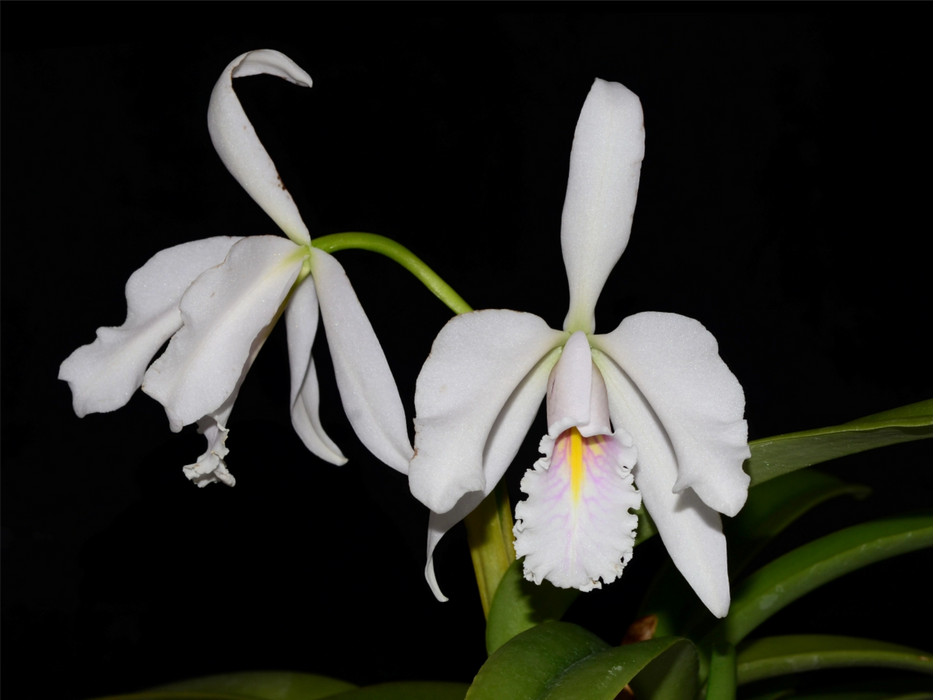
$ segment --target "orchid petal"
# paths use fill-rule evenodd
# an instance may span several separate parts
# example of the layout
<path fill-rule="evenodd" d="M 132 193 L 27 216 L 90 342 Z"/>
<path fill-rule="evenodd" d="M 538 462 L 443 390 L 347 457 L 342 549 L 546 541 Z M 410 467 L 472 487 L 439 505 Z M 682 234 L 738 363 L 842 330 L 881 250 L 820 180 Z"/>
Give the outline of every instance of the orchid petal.
<path fill-rule="evenodd" d="M 285 55 L 277 51 L 265 49 L 241 54 L 227 66 L 215 85 L 211 95 L 208 116 L 208 126 L 214 146 L 228 170 L 248 193 L 288 236 L 291 240 L 300 245 L 310 244 L 310 235 L 290 194 L 285 187 L 271 159 L 259 139 L 233 89 L 232 78 L 264 74 L 277 76 L 304 87 L 311 87 L 312 81 L 310 76 Z"/>
<path fill-rule="evenodd" d="M 747 440 L 747 424 L 743 418 L 745 402 L 741 385 L 719 356 L 717 340 L 697 321 L 677 314 L 650 312 L 627 317 L 611 334 L 592 337 L 593 345 L 607 354 L 625 371 L 647 400 L 666 430 L 676 454 L 679 475 L 673 487 L 676 493 L 691 487 L 709 507 L 733 517 L 746 502 L 749 478 L 742 468 L 743 461 L 750 456 Z"/>
<path fill-rule="evenodd" d="M 636 201 L 645 136 L 642 109 L 638 97 L 622 85 L 597 79 L 587 96 L 576 127 L 571 155 L 568 185 L 562 216 L 561 243 L 570 290 L 570 307 L 564 323 L 565 330 L 593 332 L 595 328 L 594 312 L 597 300 L 608 276 L 625 249 L 629 238 Z"/>
<path fill-rule="evenodd" d="M 530 497 L 516 505 L 514 534 L 516 557 L 524 556 L 524 578 L 539 584 L 546 579 L 559 588 L 576 588 L 585 592 L 602 586 L 600 580 L 610 583 L 619 577 L 633 553 L 638 516 L 628 511 L 641 506 L 641 498 L 635 489 L 630 471 L 636 460 L 636 451 L 629 436 L 623 430 L 617 435 L 595 435 L 585 438 L 575 427 L 564 431 L 556 441 L 548 435 L 542 439 L 540 449 L 544 456 L 524 476 L 520 488 Z"/>
<path fill-rule="evenodd" d="M 201 274 L 183 295 L 180 305 L 183 326 L 172 339 L 166 351 L 146 372 L 143 390 L 164 405 L 173 431 L 215 412 L 232 394 L 269 331 L 308 254 L 308 250 L 277 236 L 246 237 L 232 247 L 225 263 Z"/>
<path fill-rule="evenodd" d="M 285 311 L 291 379 L 290 406 L 293 427 L 307 448 L 318 457 L 337 466 L 346 463 L 347 459 L 324 431 L 320 421 L 319 404 L 319 387 L 311 351 L 318 325 L 319 307 L 313 279 L 309 276 L 296 287 Z"/>
<path fill-rule="evenodd" d="M 452 509 L 464 494 L 473 491 L 485 492 L 490 488 L 484 472 L 484 453 L 491 430 L 515 390 L 542 359 L 565 341 L 567 334 L 552 329 L 538 316 L 507 310 L 483 310 L 460 315 L 450 320 L 439 333 L 417 380 L 415 400 L 416 453 L 410 465 L 409 477 L 412 493 L 435 513 L 444 513 Z M 538 382 L 539 397 L 543 394 L 545 383 Z M 515 442 L 509 436 L 502 444 Z M 497 456 L 509 451 L 497 449 Z"/>
<path fill-rule="evenodd" d="M 490 432 L 483 451 L 483 471 L 486 487 L 481 491 L 474 491 L 464 494 L 452 509 L 442 514 L 431 512 L 428 535 L 427 550 L 426 578 L 437 599 L 442 602 L 448 600 L 441 591 L 436 580 L 433 563 L 434 550 L 444 535 L 475 508 L 497 485 L 518 451 L 538 411 L 549 377 L 562 350 L 558 346 L 546 354 L 518 385 L 498 415 Z"/>
<path fill-rule="evenodd" d="M 76 349 L 62 364 L 58 378 L 68 382 L 73 394 L 74 409 L 79 418 L 89 413 L 113 411 L 125 405 L 142 383 L 146 367 L 159 349 L 183 324 L 178 306 L 184 292 L 202 272 L 223 262 L 232 245 L 241 239 L 234 237 L 215 237 L 179 245 L 159 252 L 131 276 L 126 285 L 127 315 L 122 327 L 99 327 L 95 342 Z"/>
<path fill-rule="evenodd" d="M 479 491 L 473 491 L 463 495 L 454 507 L 450 510 L 441 514 L 431 511 L 429 519 L 427 549 L 427 560 L 425 568 L 425 577 L 438 602 L 445 602 L 449 599 L 443 594 L 437 582 L 433 559 L 433 554 L 442 537 L 453 527 L 480 505 L 486 494 Z"/>
<path fill-rule="evenodd" d="M 637 462 L 633 470 L 635 481 L 645 505 L 673 562 L 701 600 L 716 617 L 724 617 L 728 612 L 730 599 L 725 538 L 722 533 L 720 515 L 704 504 L 694 492 L 688 489 L 678 494 L 672 492 L 678 473 L 677 458 L 665 431 L 651 407 L 638 389 L 614 361 L 597 349 L 593 350 L 593 359 L 607 385 L 610 411 L 614 425 L 623 427 L 632 437 L 638 451 Z"/>
<path fill-rule="evenodd" d="M 384 463 L 405 474 L 413 452 L 408 435 L 405 415 L 396 384 L 380 343 L 342 267 L 334 257 L 318 249 L 312 249 L 311 268 L 343 407 L 354 431 L 366 448 Z"/>

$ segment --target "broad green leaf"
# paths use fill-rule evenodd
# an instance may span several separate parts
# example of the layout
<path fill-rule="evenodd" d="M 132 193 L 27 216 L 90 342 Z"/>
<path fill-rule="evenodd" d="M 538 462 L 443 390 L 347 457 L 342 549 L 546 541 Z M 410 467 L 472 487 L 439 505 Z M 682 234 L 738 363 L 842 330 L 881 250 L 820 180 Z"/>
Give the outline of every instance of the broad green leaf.
<path fill-rule="evenodd" d="M 746 567 L 762 547 L 791 524 L 812 509 L 831 498 L 846 495 L 863 498 L 871 492 L 867 486 L 847 483 L 833 476 L 810 470 L 803 470 L 786 474 L 770 481 L 750 491 L 747 502 L 736 517 L 724 520 L 724 529 L 729 545 L 730 574 L 735 577 Z"/>
<path fill-rule="evenodd" d="M 762 638 L 750 643 L 741 650 L 738 656 L 738 683 L 742 684 L 780 675 L 821 669 L 847 667 L 887 667 L 933 674 L 933 655 L 916 649 L 869 639 L 837 636 L 809 635 L 793 635 Z"/>
<path fill-rule="evenodd" d="M 737 683 L 736 652 L 734 645 L 727 642 L 720 642 L 713 646 L 711 654 L 709 676 L 707 686 L 706 700 L 735 700 Z"/>
<path fill-rule="evenodd" d="M 688 640 L 680 638 L 676 644 L 670 646 L 656 657 L 633 678 L 630 684 L 634 691 L 636 698 L 649 698 L 653 700 L 691 700 L 696 697 L 698 692 L 699 660 L 697 650 L 694 644 Z M 657 638 L 639 644 L 661 643 L 667 641 L 661 638 Z M 668 636 L 667 640 L 677 639 Z"/>
<path fill-rule="evenodd" d="M 196 697 L 189 693 L 198 693 L 198 698 L 231 696 L 253 698 L 261 700 L 316 700 L 357 688 L 357 686 L 344 681 L 320 675 L 282 671 L 260 671 L 215 675 L 191 679 L 160 686 L 146 691 L 145 698 L 167 698 Z M 142 698 L 142 694 L 132 696 Z"/>
<path fill-rule="evenodd" d="M 408 681 L 386 683 L 366 687 L 335 695 L 329 700 L 463 700 L 468 690 L 468 685 L 460 683 L 440 682 Z"/>
<path fill-rule="evenodd" d="M 783 474 L 805 467 L 859 452 L 897 443 L 933 437 L 933 399 L 931 399 L 858 419 L 841 425 L 804 431 L 756 440 L 750 443 L 751 456 L 745 463 L 745 467 L 751 478 L 751 486 L 756 486 Z"/>
<path fill-rule="evenodd" d="M 733 588 L 732 604 L 728 616 L 719 623 L 705 640 L 704 647 L 710 648 L 713 643 L 724 640 L 736 644 L 762 622 L 787 605 L 808 592 L 838 577 L 875 562 L 901 554 L 933 545 L 933 515 L 927 514 L 884 519 L 847 528 L 806 544 L 759 569 Z"/>
<path fill-rule="evenodd" d="M 496 651 L 479 670 L 467 695 L 468 700 L 529 700 L 542 697 L 553 680 L 559 677 L 567 668 L 592 654 L 608 648 L 607 644 L 591 633 L 575 625 L 559 622 L 547 622 L 526 631 L 509 641 Z"/>
<path fill-rule="evenodd" d="M 695 694 L 698 663 L 695 649 L 690 641 L 676 638 L 656 639 L 619 647 L 611 647 L 590 632 L 571 624 L 558 622 L 546 622 L 524 632 L 506 643 L 488 659 L 477 675 L 467 695 L 468 700 L 614 700 L 620 691 L 642 670 L 648 671 L 657 663 L 661 668 L 657 676 L 667 678 L 669 683 L 655 683 L 655 693 L 642 692 L 639 697 L 651 697 L 657 700 L 692 699 Z"/>
<path fill-rule="evenodd" d="M 543 622 L 559 620 L 569 606 L 580 593 L 577 589 L 558 589 L 545 580 L 540 586 L 523 578 L 523 559 L 514 561 L 499 583 L 487 620 L 486 637 L 487 652 L 491 655 L 506 642 L 518 634 Z"/>
<path fill-rule="evenodd" d="M 692 700 L 696 696 L 698 663 L 696 649 L 687 639 L 667 637 L 616 647 L 592 655 L 572 666 L 556 680 L 542 697 L 546 700 L 613 700 L 630 682 L 635 690 L 635 696 L 660 700 Z M 636 676 L 647 675 L 641 684 L 636 684 Z M 658 669 L 652 669 L 657 663 Z"/>
<path fill-rule="evenodd" d="M 836 496 L 847 495 L 863 497 L 869 493 L 868 487 L 846 483 L 835 477 L 811 470 L 804 470 L 784 475 L 750 491 L 747 503 L 737 517 L 723 521 L 729 547 L 730 572 L 733 577 L 744 569 L 762 547 L 797 519 L 821 503 Z M 669 562 L 660 569 L 639 610 L 638 617 L 654 614 L 658 617 L 655 636 L 678 635 L 689 635 L 701 625 L 713 619 L 675 567 Z"/>

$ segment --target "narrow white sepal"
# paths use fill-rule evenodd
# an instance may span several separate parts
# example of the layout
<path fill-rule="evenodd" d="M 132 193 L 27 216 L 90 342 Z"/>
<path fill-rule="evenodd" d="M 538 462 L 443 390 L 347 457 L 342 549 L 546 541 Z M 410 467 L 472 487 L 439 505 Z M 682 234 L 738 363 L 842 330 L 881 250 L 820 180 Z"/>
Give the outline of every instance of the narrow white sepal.
<path fill-rule="evenodd" d="M 530 371 L 513 392 L 499 414 L 489 434 L 483 454 L 484 490 L 465 493 L 452 509 L 442 514 L 431 512 L 428 530 L 426 576 L 428 583 L 438 600 L 442 602 L 448 600 L 441 591 L 434 572 L 433 553 L 443 536 L 455 525 L 473 510 L 496 486 L 513 460 L 537 414 L 549 375 L 560 353 L 560 348 L 554 348 Z"/>
<path fill-rule="evenodd" d="M 716 338 L 697 321 L 677 314 L 646 312 L 627 317 L 613 333 L 592 337 L 593 345 L 611 357 L 636 385 L 660 420 L 672 444 L 677 458 L 678 476 L 672 487 L 676 493 L 691 487 L 709 507 L 733 517 L 745 503 L 750 478 L 743 470 L 743 461 L 750 456 L 747 440 L 747 424 L 743 418 L 745 402 L 741 385 L 720 357 Z"/>
<path fill-rule="evenodd" d="M 231 396 L 271 329 L 270 325 L 298 275 L 308 250 L 278 236 L 258 236 L 243 239 L 233 246 L 224 264 L 206 271 L 185 292 L 180 304 L 183 326 L 172 339 L 166 351 L 146 372 L 143 390 L 164 405 L 172 429 L 177 432 L 181 427 L 213 413 Z"/>
<path fill-rule="evenodd" d="M 481 492 L 470 492 L 461 497 L 460 501 L 448 512 L 441 514 L 431 511 L 429 519 L 425 575 L 426 581 L 439 602 L 446 602 L 448 598 L 442 592 L 437 581 L 433 560 L 433 554 L 438 544 L 444 535 L 478 506 L 486 495 Z"/>
<path fill-rule="evenodd" d="M 285 312 L 291 380 L 290 402 L 293 427 L 307 448 L 318 457 L 337 466 L 346 463 L 347 459 L 325 432 L 320 420 L 319 401 L 319 387 L 313 358 L 311 352 L 318 325 L 319 308 L 313 279 L 309 275 L 295 288 Z"/>
<path fill-rule="evenodd" d="M 264 49 L 241 54 L 228 65 L 215 85 L 211 95 L 208 116 L 208 125 L 212 141 L 226 167 L 241 185 L 286 234 L 294 242 L 301 245 L 310 244 L 310 235 L 271 158 L 263 146 L 237 97 L 232 84 L 232 78 L 263 74 L 273 75 L 304 87 L 310 87 L 312 83 L 310 76 L 289 58 L 278 51 Z"/>
<path fill-rule="evenodd" d="M 395 381 L 380 343 L 342 267 L 334 257 L 318 249 L 312 249 L 311 268 L 343 407 L 356 434 L 367 449 L 384 463 L 406 475 L 413 452 L 408 434 L 404 410 Z"/>
<path fill-rule="evenodd" d="M 183 294 L 197 276 L 207 269 L 222 263 L 232 245 L 240 239 L 235 237 L 215 237 L 179 245 L 159 252 L 131 276 L 126 285 L 127 315 L 122 327 L 99 327 L 95 342 L 77 349 L 61 364 L 58 378 L 68 382 L 73 394 L 74 409 L 79 418 L 90 413 L 112 411 L 124 406 L 142 383 L 147 366 L 161 346 L 181 327 L 182 320 L 178 305 Z"/>
<path fill-rule="evenodd" d="M 675 565 L 702 601 L 715 616 L 723 617 L 729 612 L 730 596 L 725 538 L 722 533 L 720 516 L 689 489 L 679 494 L 673 493 L 673 486 L 677 478 L 677 460 L 666 432 L 651 407 L 636 387 L 614 361 L 597 349 L 593 350 L 593 359 L 607 385 L 611 417 L 614 425 L 623 427 L 631 435 L 638 452 L 638 459 L 633 471 L 636 485 L 665 545 Z"/>
<path fill-rule="evenodd" d="M 570 306 L 564 325 L 565 330 L 593 332 L 595 328 L 594 312 L 598 297 L 611 271 L 628 243 L 636 202 L 645 137 L 642 108 L 638 97 L 622 85 L 597 79 L 586 98 L 576 127 L 570 161 L 570 169 L 561 225 L 561 244 L 570 290 Z"/>
<path fill-rule="evenodd" d="M 515 391 L 547 355 L 566 341 L 567 334 L 550 328 L 536 315 L 504 310 L 483 310 L 460 315 L 450 320 L 437 336 L 416 383 L 415 406 L 416 453 L 409 468 L 409 481 L 413 495 L 436 513 L 444 513 L 452 509 L 464 494 L 473 491 L 488 492 L 495 484 L 489 485 L 485 474 L 486 450 L 500 415 Z M 529 413 L 523 410 L 521 420 L 509 421 L 509 435 L 496 440 L 497 464 L 500 456 L 510 453 L 517 443 L 514 427 L 524 423 Z M 538 375 L 534 386 L 539 402 L 544 393 L 546 377 L 557 357 L 549 356 L 550 365 Z"/>

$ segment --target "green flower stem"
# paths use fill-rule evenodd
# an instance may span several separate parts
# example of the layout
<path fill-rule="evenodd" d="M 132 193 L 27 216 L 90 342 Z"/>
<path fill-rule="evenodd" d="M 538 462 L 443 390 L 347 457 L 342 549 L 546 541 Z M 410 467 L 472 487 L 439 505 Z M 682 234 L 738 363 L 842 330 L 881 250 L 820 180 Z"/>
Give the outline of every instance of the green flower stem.
<path fill-rule="evenodd" d="M 398 263 L 410 272 L 456 314 L 471 312 L 472 308 L 444 281 L 429 267 L 409 250 L 391 239 L 375 234 L 355 232 L 348 232 L 323 236 L 312 240 L 311 246 L 329 253 L 347 249 L 362 249 L 382 254 Z"/>
<path fill-rule="evenodd" d="M 710 662 L 710 674 L 707 689 L 706 700 L 735 700 L 737 683 L 736 658 L 735 646 L 727 642 L 720 642 L 713 646 Z"/>
<path fill-rule="evenodd" d="M 484 614 L 487 619 L 497 588 L 511 565 L 515 559 L 512 528 L 513 522 L 508 493 L 503 479 L 495 488 L 464 520 L 466 526 L 469 545 Z"/>
<path fill-rule="evenodd" d="M 464 520 L 467 528 L 469 544 L 484 614 L 487 618 L 498 585 L 515 558 L 512 530 L 513 524 L 508 494 L 503 481 Z M 414 275 L 419 280 L 457 315 L 474 310 L 452 288 L 429 267 L 409 250 L 391 239 L 375 234 L 356 232 L 347 232 L 323 236 L 312 240 L 312 246 L 329 253 L 347 249 L 361 249 L 379 253 L 392 259 Z"/>

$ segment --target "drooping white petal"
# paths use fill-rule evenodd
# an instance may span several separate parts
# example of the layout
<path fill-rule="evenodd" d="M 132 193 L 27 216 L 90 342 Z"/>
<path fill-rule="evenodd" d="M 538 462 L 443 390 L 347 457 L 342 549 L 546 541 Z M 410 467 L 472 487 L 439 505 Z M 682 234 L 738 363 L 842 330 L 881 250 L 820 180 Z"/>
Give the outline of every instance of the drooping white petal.
<path fill-rule="evenodd" d="M 485 479 L 485 488 L 481 491 L 474 491 L 464 494 L 452 509 L 442 514 L 431 512 L 428 532 L 426 578 L 437 599 L 442 602 L 447 600 L 439 588 L 433 567 L 433 554 L 436 547 L 445 534 L 476 507 L 496 486 L 515 457 L 537 413 L 550 374 L 561 351 L 559 347 L 553 349 L 539 361 L 520 383 L 509 398 L 497 417 L 489 434 L 483 453 L 483 472 Z"/>
<path fill-rule="evenodd" d="M 211 95 L 208 116 L 208 126 L 214 146 L 227 168 L 241 185 L 286 234 L 294 242 L 302 245 L 310 243 L 310 235 L 290 194 L 285 187 L 271 159 L 259 139 L 233 89 L 232 78 L 263 74 L 275 75 L 299 86 L 311 87 L 312 81 L 309 75 L 286 56 L 278 51 L 264 49 L 249 52 L 237 57 L 227 66 L 215 85 Z"/>
<path fill-rule="evenodd" d="M 648 312 L 628 317 L 610 334 L 592 337 L 593 345 L 607 354 L 625 371 L 647 400 L 663 425 L 672 443 L 677 458 L 678 477 L 673 487 L 676 493 L 691 487 L 709 507 L 733 517 L 745 503 L 749 480 L 741 465 L 750 455 L 747 440 L 747 424 L 743 418 L 745 401 L 741 385 L 719 356 L 717 341 L 698 321 L 675 314 Z"/>
<path fill-rule="evenodd" d="M 627 433 L 583 437 L 575 427 L 562 432 L 556 441 L 548 435 L 542 439 L 540 449 L 544 455 L 523 478 L 520 488 L 530 497 L 516 505 L 515 542 L 516 556 L 525 556 L 524 567 L 525 578 L 539 584 L 546 579 L 556 586 L 586 591 L 601 587 L 600 579 L 608 584 L 619 577 L 633 553 L 637 516 L 629 511 L 641 506 L 641 499 L 634 487 L 630 470 L 636 459 L 636 451 Z"/>
<path fill-rule="evenodd" d="M 702 601 L 716 617 L 723 617 L 728 613 L 730 598 L 725 537 L 722 533 L 719 513 L 706 506 L 690 488 L 678 494 L 672 493 L 678 470 L 677 458 L 665 431 L 651 407 L 625 373 L 607 356 L 595 348 L 592 357 L 607 385 L 611 417 L 614 425 L 622 427 L 631 435 L 638 454 L 633 474 L 646 508 L 656 525 L 660 536 L 675 565 Z"/>
<path fill-rule="evenodd" d="M 507 310 L 483 310 L 460 315 L 450 320 L 439 333 L 417 380 L 415 399 L 416 453 L 408 470 L 412 493 L 435 513 L 445 513 L 455 506 L 463 494 L 473 491 L 485 492 L 488 486 L 484 471 L 484 451 L 500 413 L 522 381 L 551 350 L 563 344 L 568 335 L 552 329 L 538 316 Z M 535 388 L 543 394 L 545 386 L 540 380 Z M 513 443 L 512 435 L 503 442 Z M 497 454 L 508 452 L 497 448 Z"/>
<path fill-rule="evenodd" d="M 308 449 L 322 459 L 336 465 L 345 464 L 347 459 L 324 431 L 320 421 L 319 406 L 319 387 L 311 351 L 318 325 L 319 308 L 313 279 L 309 276 L 298 285 L 294 291 L 285 312 L 291 380 L 290 406 L 293 427 Z"/>
<path fill-rule="evenodd" d="M 98 328 L 95 342 L 76 349 L 60 366 L 59 378 L 68 382 L 73 394 L 74 409 L 79 418 L 89 413 L 113 411 L 125 405 L 142 383 L 146 367 L 159 349 L 181 326 L 181 314 L 178 308 L 181 297 L 196 277 L 206 270 L 222 263 L 237 237 L 215 237 L 179 245 L 159 252 L 131 276 L 126 285 L 127 315 L 123 326 Z"/>
<path fill-rule="evenodd" d="M 590 91 L 582 109 L 574 135 L 567 192 L 562 216 L 561 243 L 570 289 L 570 309 L 563 325 L 566 330 L 592 333 L 595 328 L 594 312 L 597 300 L 609 274 L 619 259 L 628 242 L 636 200 L 641 164 L 644 154 L 644 126 L 641 105 L 637 96 L 622 85 L 597 79 Z"/>
<path fill-rule="evenodd" d="M 173 431 L 216 411 L 232 394 L 251 360 L 269 332 L 269 327 L 295 280 L 307 255 L 307 249 L 277 236 L 246 237 L 232 247 L 224 264 L 206 271 L 195 280 L 184 294 L 180 304 L 183 326 L 172 339 L 166 351 L 146 372 L 143 390 L 164 405 Z"/>
<path fill-rule="evenodd" d="M 343 406 L 352 427 L 364 446 L 384 463 L 406 474 L 413 452 L 408 435 L 405 416 L 398 389 L 379 341 L 342 267 L 335 258 L 320 250 L 312 249 L 311 269 Z"/>
<path fill-rule="evenodd" d="M 440 514 L 431 511 L 429 519 L 427 547 L 427 558 L 425 570 L 425 578 L 438 601 L 445 603 L 448 599 L 442 592 L 437 581 L 434 567 L 433 554 L 442 537 L 454 526 L 462 520 L 480 504 L 487 494 L 478 491 L 474 491 L 463 495 L 456 505 L 446 513 Z"/>

